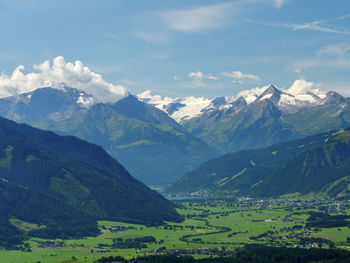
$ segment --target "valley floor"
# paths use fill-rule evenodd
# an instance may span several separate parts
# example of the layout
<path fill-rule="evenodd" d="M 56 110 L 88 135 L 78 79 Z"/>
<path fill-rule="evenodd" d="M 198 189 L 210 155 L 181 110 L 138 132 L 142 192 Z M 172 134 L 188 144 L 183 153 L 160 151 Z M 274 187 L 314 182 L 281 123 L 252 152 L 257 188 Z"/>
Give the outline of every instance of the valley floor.
<path fill-rule="evenodd" d="M 350 249 L 350 222 L 348 218 L 350 214 L 350 202 L 346 201 L 338 202 L 311 200 L 253 200 L 246 198 L 239 199 L 209 199 L 174 201 L 178 206 L 178 212 L 186 217 L 183 223 L 168 223 L 162 226 L 154 227 L 119 222 L 99 221 L 101 235 L 77 240 L 48 240 L 33 238 L 27 241 L 26 249 L 32 252 L 0 250 L 0 262 L 42 262 L 93 262 L 102 257 L 119 255 L 128 258 L 146 255 L 162 254 L 193 255 L 197 258 L 222 255 L 227 256 L 234 255 L 237 249 L 244 246 L 257 244 L 275 247 L 297 247 L 308 248 L 312 247 L 325 248 L 333 247 L 346 249 Z M 28 227 L 25 223 L 15 222 L 20 227 Z M 315 220 L 310 222 L 310 215 L 314 212 Z M 326 219 L 318 218 L 324 214 L 331 216 Z"/>

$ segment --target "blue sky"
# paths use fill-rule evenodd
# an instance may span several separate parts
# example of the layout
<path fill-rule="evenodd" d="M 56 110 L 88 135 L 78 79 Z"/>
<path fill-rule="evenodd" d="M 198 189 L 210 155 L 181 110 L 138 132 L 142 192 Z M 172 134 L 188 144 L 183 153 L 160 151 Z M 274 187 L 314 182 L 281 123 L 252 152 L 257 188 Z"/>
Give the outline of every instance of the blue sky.
<path fill-rule="evenodd" d="M 288 88 L 296 79 L 305 79 L 324 91 L 334 90 L 350 97 L 350 0 L 247 0 L 225 1 L 193 0 L 122 0 L 0 0 L 1 39 L 0 44 L 0 71 L 9 76 L 18 65 L 24 65 L 26 74 L 33 71 L 33 66 L 62 55 L 67 63 L 79 60 L 92 71 L 99 73 L 108 82 L 125 86 L 132 93 L 138 93 L 151 88 L 155 93 L 172 97 L 193 95 L 211 97 L 236 95 L 240 90 L 259 87 L 272 83 L 281 88 Z"/>

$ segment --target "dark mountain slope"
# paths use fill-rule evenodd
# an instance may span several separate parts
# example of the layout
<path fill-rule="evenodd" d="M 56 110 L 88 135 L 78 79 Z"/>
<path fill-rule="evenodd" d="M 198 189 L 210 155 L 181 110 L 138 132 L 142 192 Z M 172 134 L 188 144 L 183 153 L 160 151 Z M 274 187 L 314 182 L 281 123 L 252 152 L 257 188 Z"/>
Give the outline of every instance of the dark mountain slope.
<path fill-rule="evenodd" d="M 179 129 L 184 129 L 176 121 L 171 118 L 164 112 L 148 104 L 140 102 L 136 97 L 130 95 L 122 99 L 113 105 L 113 109 L 120 114 L 121 114 L 130 118 L 149 123 L 154 124 L 165 124 L 170 125 Z"/>
<path fill-rule="evenodd" d="M 0 164 L 1 184 L 0 207 L 6 210 L 2 214 L 3 221 L 13 216 L 22 220 L 38 224 L 48 225 L 48 229 L 39 231 L 43 231 L 50 236 L 50 225 L 55 225 L 53 232 L 59 228 L 63 234 L 68 235 L 74 233 L 70 229 L 80 225 L 84 226 L 84 231 L 76 231 L 76 235 L 80 233 L 89 234 L 96 230 L 95 219 L 104 219 L 157 224 L 165 220 L 173 220 L 177 221 L 181 219 L 169 201 L 156 192 L 151 190 L 140 182 L 133 178 L 116 160 L 111 157 L 100 147 L 76 138 L 59 136 L 53 133 L 36 129 L 24 124 L 20 125 L 14 122 L 0 118 Z M 62 222 L 68 223 L 68 219 L 72 223 L 69 229 Z M 92 222 L 92 229 L 87 230 L 87 222 Z M 79 224 L 80 220 L 86 223 Z"/>

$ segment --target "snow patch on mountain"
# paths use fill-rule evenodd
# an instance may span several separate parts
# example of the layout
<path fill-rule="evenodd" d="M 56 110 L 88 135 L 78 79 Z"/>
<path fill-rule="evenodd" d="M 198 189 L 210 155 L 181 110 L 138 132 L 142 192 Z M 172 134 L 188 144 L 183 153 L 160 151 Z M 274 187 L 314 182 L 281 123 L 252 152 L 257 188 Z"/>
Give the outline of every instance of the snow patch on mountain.
<path fill-rule="evenodd" d="M 261 97 L 260 99 L 263 100 L 269 99 L 274 95 L 271 93 L 269 94 L 267 94 Z"/>
<path fill-rule="evenodd" d="M 151 91 L 149 90 L 142 93 L 136 95 L 142 101 L 150 104 L 163 111 L 167 113 L 174 119 L 178 122 L 193 118 L 200 115 L 202 110 L 203 109 L 209 106 L 212 101 L 213 100 L 202 97 L 194 97 L 174 98 L 174 99 L 167 97 L 162 98 L 161 96 L 157 95 L 152 95 Z"/>
<path fill-rule="evenodd" d="M 88 95 L 85 93 L 80 93 L 80 95 L 77 100 L 76 102 L 82 107 L 85 108 L 89 108 L 95 104 L 96 102 L 96 101 L 93 97 Z"/>
<path fill-rule="evenodd" d="M 295 97 L 288 94 L 281 94 L 279 102 L 278 101 L 278 106 L 287 105 L 296 105 L 296 99 Z"/>
<path fill-rule="evenodd" d="M 203 97 L 195 98 L 197 97 L 187 97 L 178 101 L 186 106 L 181 107 L 181 110 L 176 111 L 172 114 L 171 118 L 172 117 L 178 122 L 193 118 L 200 115 L 202 110 L 203 109 L 209 106 L 211 102 L 211 100 Z"/>
<path fill-rule="evenodd" d="M 242 97 L 244 98 L 247 104 L 250 104 L 257 100 L 270 86 L 270 85 L 259 88 L 255 88 L 250 90 L 246 90 L 240 91 L 236 97 L 235 95 L 231 101 L 232 102 Z"/>
<path fill-rule="evenodd" d="M 164 110 L 169 104 L 173 103 L 175 99 L 174 99 L 167 97 L 162 98 L 160 95 L 152 95 L 152 91 L 151 90 L 147 90 L 144 92 L 136 95 L 142 101 L 150 104 L 161 110 Z"/>

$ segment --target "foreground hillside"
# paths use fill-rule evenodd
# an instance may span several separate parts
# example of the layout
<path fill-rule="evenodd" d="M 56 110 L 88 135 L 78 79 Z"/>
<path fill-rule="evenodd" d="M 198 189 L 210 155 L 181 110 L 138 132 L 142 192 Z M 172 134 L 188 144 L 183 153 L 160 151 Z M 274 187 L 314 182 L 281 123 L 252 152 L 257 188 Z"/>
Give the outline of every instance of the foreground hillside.
<path fill-rule="evenodd" d="M 167 190 L 172 193 L 183 192 L 208 191 L 214 193 L 223 193 L 228 192 L 243 195 L 262 196 L 266 197 L 298 192 L 304 194 L 314 192 L 320 195 L 335 198 L 344 198 L 350 195 L 348 189 L 350 172 L 350 128 L 334 133 L 330 132 L 272 146 L 268 148 L 255 150 L 248 150 L 227 154 L 219 158 L 211 160 L 203 164 L 195 170 L 190 172 Z"/>
<path fill-rule="evenodd" d="M 170 202 L 135 179 L 114 159 L 110 156 L 100 147 L 76 138 L 59 136 L 51 132 L 39 130 L 23 124 L 21 125 L 0 117 L 0 188 L 1 228 L 0 235 L 16 239 L 16 234 L 21 235 L 8 221 L 13 218 L 34 224 L 38 226 L 32 235 L 51 237 L 72 237 L 97 234 L 96 219 L 123 220 L 123 221 L 150 224 L 158 224 L 164 220 L 180 220 L 181 218 L 174 209 Z"/>

